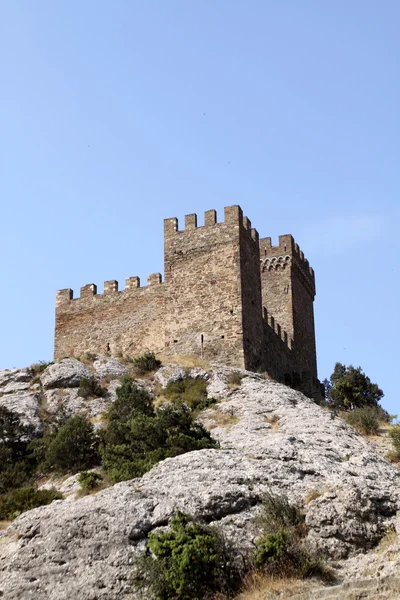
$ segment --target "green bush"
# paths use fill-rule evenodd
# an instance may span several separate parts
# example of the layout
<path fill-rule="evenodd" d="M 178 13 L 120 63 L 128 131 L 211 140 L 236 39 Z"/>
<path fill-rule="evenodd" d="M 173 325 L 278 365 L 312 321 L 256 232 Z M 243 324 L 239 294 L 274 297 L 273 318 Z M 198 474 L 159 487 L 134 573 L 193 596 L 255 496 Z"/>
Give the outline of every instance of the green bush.
<path fill-rule="evenodd" d="M 325 579 L 331 579 L 331 573 L 326 567 L 321 556 L 309 548 L 305 540 L 306 529 L 303 515 L 296 507 L 291 505 L 285 497 L 267 494 L 264 498 L 259 524 L 263 534 L 256 541 L 255 567 L 272 576 L 303 578 L 315 576 Z"/>
<path fill-rule="evenodd" d="M 78 476 L 78 481 L 83 491 L 89 491 L 94 489 L 99 486 L 103 478 L 100 474 L 93 471 L 82 471 Z"/>
<path fill-rule="evenodd" d="M 161 366 L 161 361 L 157 359 L 153 352 L 145 352 L 144 354 L 133 359 L 133 364 L 136 371 L 143 374 L 147 372 L 155 371 L 157 369 Z"/>
<path fill-rule="evenodd" d="M 394 451 L 393 453 L 395 459 L 400 459 L 400 425 L 395 425 L 389 432 L 391 439 Z"/>
<path fill-rule="evenodd" d="M 103 397 L 107 394 L 107 390 L 102 386 L 99 383 L 94 377 L 89 377 L 87 378 L 85 377 L 81 379 L 78 391 L 78 396 L 85 398 L 94 397 Z"/>
<path fill-rule="evenodd" d="M 270 533 L 260 538 L 257 542 L 256 565 L 258 567 L 262 567 L 266 562 L 280 561 L 283 555 L 287 550 L 289 543 L 289 535 L 288 531 L 282 530 L 275 533 Z"/>
<path fill-rule="evenodd" d="M 164 391 L 164 396 L 174 402 L 181 402 L 187 405 L 190 409 L 198 411 L 202 410 L 216 403 L 218 401 L 211 398 L 207 398 L 207 381 L 201 378 L 194 378 L 188 377 L 180 380 L 168 383 Z"/>
<path fill-rule="evenodd" d="M 76 415 L 68 420 L 57 432 L 50 440 L 47 448 L 45 452 L 45 459 L 44 464 L 45 468 L 61 472 L 77 472 L 94 466 L 99 463 L 98 443 L 98 439 L 94 432 L 93 425 L 84 417 L 80 415 Z"/>
<path fill-rule="evenodd" d="M 34 429 L 32 426 L 23 424 L 18 413 L 8 410 L 5 406 L 0 406 L 0 493 L 4 493 L 10 489 L 22 486 L 28 479 L 34 467 L 28 459 L 28 446 L 34 434 Z"/>
<path fill-rule="evenodd" d="M 55 490 L 38 490 L 33 487 L 26 487 L 13 490 L 0 496 L 0 519 L 4 520 L 16 518 L 20 514 L 25 511 L 44 505 L 51 503 L 54 499 L 61 499 L 62 495 Z"/>
<path fill-rule="evenodd" d="M 351 411 L 344 413 L 343 416 L 344 420 L 350 425 L 354 427 L 361 433 L 365 435 L 376 435 L 379 430 L 380 418 L 381 412 L 379 407 L 365 406 L 366 407 L 357 408 Z"/>
<path fill-rule="evenodd" d="M 117 391 L 117 399 L 111 408 L 108 415 L 108 426 L 102 433 L 101 452 L 104 466 L 113 481 L 120 481 L 140 476 L 150 469 L 160 460 L 190 451 L 205 448 L 214 448 L 218 446 L 209 433 L 202 425 L 193 422 L 193 418 L 189 409 L 182 404 L 172 405 L 163 405 L 155 410 L 150 397 L 146 391 L 138 388 L 126 379 Z"/>
<path fill-rule="evenodd" d="M 151 588 L 156 598 L 163 600 L 175 598 L 181 600 L 196 600 L 212 598 L 217 593 L 223 593 L 225 598 L 232 598 L 240 582 L 239 574 L 233 565 L 232 557 L 223 539 L 216 529 L 194 521 L 188 516 L 178 512 L 172 520 L 169 531 L 149 534 L 148 546 L 154 556 L 147 558 L 146 584 Z"/>

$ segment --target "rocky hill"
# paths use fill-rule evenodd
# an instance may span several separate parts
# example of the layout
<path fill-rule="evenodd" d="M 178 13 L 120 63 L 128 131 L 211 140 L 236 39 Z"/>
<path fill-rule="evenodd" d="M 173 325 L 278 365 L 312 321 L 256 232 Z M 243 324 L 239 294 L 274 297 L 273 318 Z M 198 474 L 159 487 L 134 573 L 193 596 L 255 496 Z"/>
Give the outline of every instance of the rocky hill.
<path fill-rule="evenodd" d="M 232 369 L 214 366 L 209 369 L 193 369 L 189 375 L 206 379 L 208 396 L 220 401 L 198 417 L 220 443 L 220 448 L 195 451 L 162 461 L 143 477 L 125 482 L 72 501 L 73 496 L 27 512 L 18 517 L 0 536 L 0 596 L 8 599 L 63 600 L 118 600 L 138 597 L 131 580 L 136 559 L 144 552 L 149 532 L 165 527 L 177 509 L 219 526 L 233 545 L 237 557 L 244 557 L 253 550 L 257 529 L 256 518 L 264 492 L 282 495 L 304 510 L 309 541 L 329 557 L 336 570 L 336 585 L 323 589 L 316 583 L 306 592 L 297 594 L 296 598 L 355 598 L 358 589 L 367 598 L 400 598 L 399 549 L 400 520 L 396 516 L 400 508 L 400 471 L 390 464 L 369 442 L 352 428 L 298 392 L 253 373 L 242 371 L 236 386 L 228 382 Z M 28 369 L 0 371 L 0 404 L 19 411 L 40 432 L 45 418 L 62 404 L 72 413 L 85 412 L 95 424 L 100 424 L 101 415 L 114 400 L 119 378 L 127 368 L 114 359 L 98 358 L 90 366 L 70 358 L 50 366 L 37 378 Z M 77 387 L 82 377 L 93 374 L 108 385 L 107 397 L 85 401 L 77 396 Z M 170 365 L 160 369 L 151 379 L 139 381 L 140 385 L 159 392 L 169 381 L 188 376 L 187 369 Z"/>

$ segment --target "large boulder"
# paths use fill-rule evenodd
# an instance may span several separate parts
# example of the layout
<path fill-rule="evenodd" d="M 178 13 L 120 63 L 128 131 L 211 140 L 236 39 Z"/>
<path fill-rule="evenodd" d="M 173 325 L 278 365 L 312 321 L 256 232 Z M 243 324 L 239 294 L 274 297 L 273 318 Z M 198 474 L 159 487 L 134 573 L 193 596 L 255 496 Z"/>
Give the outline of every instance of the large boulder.
<path fill-rule="evenodd" d="M 128 373 L 127 367 L 120 363 L 116 358 L 102 357 L 98 357 L 93 363 L 93 367 L 96 375 L 99 380 L 107 378 L 117 379 Z"/>
<path fill-rule="evenodd" d="M 13 411 L 19 414 L 24 425 L 33 425 L 35 435 L 40 435 L 43 431 L 43 425 L 40 416 L 40 394 L 33 392 L 25 392 L 27 393 L 10 394 L 6 394 L 0 397 L 0 406 L 5 406 L 8 410 Z"/>
<path fill-rule="evenodd" d="M 201 450 L 164 460 L 141 478 L 122 483 L 74 502 L 59 501 L 21 515 L 0 537 L 0 590 L 7 599 L 66 600 L 75 597 L 81 600 L 112 600 L 137 597 L 132 587 L 132 570 L 138 556 L 143 553 L 149 532 L 165 525 L 178 508 L 221 528 L 232 544 L 237 557 L 252 551 L 258 531 L 256 518 L 263 495 L 268 492 L 285 496 L 304 510 L 310 543 L 337 560 L 353 556 L 377 544 L 387 529 L 396 525 L 396 513 L 400 508 L 400 472 L 387 461 L 355 430 L 299 393 L 251 373 L 245 373 L 239 388 L 234 390 L 228 385 L 229 370 L 217 368 L 210 382 L 231 395 L 202 414 L 202 420 L 220 442 L 220 449 Z"/>
<path fill-rule="evenodd" d="M 92 371 L 84 364 L 78 360 L 73 358 L 67 358 L 51 365 L 44 370 L 40 378 L 41 383 L 44 389 L 61 388 L 68 388 L 79 387 L 81 379 L 93 376 Z"/>

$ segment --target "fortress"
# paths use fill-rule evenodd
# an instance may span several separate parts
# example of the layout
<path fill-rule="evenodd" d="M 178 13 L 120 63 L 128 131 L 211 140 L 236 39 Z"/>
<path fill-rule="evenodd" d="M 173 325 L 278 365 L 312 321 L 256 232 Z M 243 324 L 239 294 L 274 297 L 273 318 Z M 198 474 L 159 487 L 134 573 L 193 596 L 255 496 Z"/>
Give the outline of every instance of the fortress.
<path fill-rule="evenodd" d="M 97 285 L 89 284 L 81 288 L 80 297 L 74 299 L 72 289 L 58 290 L 56 296 L 55 359 L 71 356 L 78 357 L 86 352 L 115 356 L 123 355 L 134 356 L 148 349 L 166 357 L 191 356 L 212 360 L 240 368 L 265 371 L 275 379 L 293 387 L 316 399 L 321 397 L 321 386 L 317 378 L 313 301 L 315 296 L 315 280 L 313 270 L 291 235 L 281 235 L 277 246 L 271 246 L 271 238 L 260 238 L 238 205 L 224 208 L 224 222 L 218 222 L 215 209 L 205 212 L 204 226 L 197 226 L 197 214 L 185 215 L 185 230 L 179 230 L 177 218 L 164 219 L 164 283 L 160 273 L 149 274 L 147 286 L 141 287 L 139 277 L 126 278 L 125 290 L 119 291 L 117 280 L 105 281 L 103 294 L 97 294 Z"/>

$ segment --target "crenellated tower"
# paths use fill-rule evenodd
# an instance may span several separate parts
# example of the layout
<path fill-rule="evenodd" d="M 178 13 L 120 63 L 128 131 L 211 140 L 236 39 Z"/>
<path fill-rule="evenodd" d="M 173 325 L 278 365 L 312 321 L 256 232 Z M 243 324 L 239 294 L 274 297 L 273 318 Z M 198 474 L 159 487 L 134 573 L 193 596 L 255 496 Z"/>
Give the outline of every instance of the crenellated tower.
<path fill-rule="evenodd" d="M 298 365 L 298 370 L 310 372 L 316 378 L 317 374 L 316 351 L 313 304 L 315 296 L 315 279 L 314 272 L 298 246 L 291 235 L 280 235 L 278 246 L 272 246 L 270 237 L 260 239 L 261 281 L 263 306 L 271 317 L 287 332 L 289 343 Z"/>

